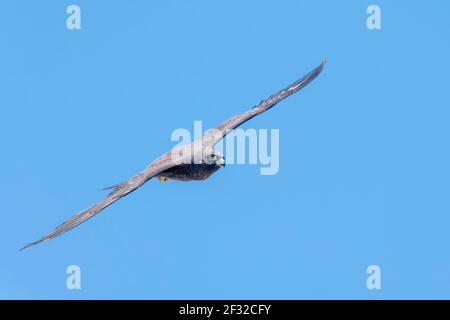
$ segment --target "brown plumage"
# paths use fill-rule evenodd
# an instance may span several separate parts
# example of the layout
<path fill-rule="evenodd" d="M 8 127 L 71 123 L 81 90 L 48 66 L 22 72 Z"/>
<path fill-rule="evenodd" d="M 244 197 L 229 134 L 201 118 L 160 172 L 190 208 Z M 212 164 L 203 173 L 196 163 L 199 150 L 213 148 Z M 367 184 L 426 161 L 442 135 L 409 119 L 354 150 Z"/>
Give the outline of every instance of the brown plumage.
<path fill-rule="evenodd" d="M 326 62 L 324 61 L 316 68 L 297 81 L 259 103 L 251 109 L 245 112 L 231 118 L 222 123 L 215 128 L 207 131 L 204 135 L 187 146 L 177 147 L 166 153 L 154 161 L 142 171 L 129 179 L 121 183 L 108 188 L 112 190 L 107 197 L 86 209 L 74 215 L 51 232 L 45 236 L 36 241 L 26 245 L 21 250 L 40 243 L 54 238 L 68 231 L 89 219 L 116 201 L 132 192 L 154 177 L 183 181 L 198 180 L 203 180 L 209 177 L 219 169 L 225 165 L 224 156 L 212 147 L 231 131 L 247 121 L 271 108 L 279 102 L 304 87 L 321 73 Z"/>

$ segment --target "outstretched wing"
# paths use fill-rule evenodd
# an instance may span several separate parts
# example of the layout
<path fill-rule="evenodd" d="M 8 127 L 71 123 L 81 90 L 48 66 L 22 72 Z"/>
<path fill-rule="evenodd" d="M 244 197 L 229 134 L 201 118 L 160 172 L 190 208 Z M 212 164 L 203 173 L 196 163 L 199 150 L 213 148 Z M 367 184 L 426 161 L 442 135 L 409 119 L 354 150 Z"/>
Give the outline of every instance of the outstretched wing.
<path fill-rule="evenodd" d="M 141 186 L 150 179 L 159 173 L 173 166 L 174 165 L 170 158 L 170 152 L 165 154 L 153 162 L 146 168 L 131 178 L 117 185 L 113 186 L 113 190 L 107 197 L 86 209 L 74 215 L 67 220 L 47 235 L 36 241 L 28 244 L 20 250 L 23 250 L 29 247 L 54 238 L 68 231 L 89 219 L 121 198 L 132 192 Z"/>
<path fill-rule="evenodd" d="M 320 65 L 300 79 L 285 88 L 262 101 L 251 109 L 245 112 L 235 116 L 227 120 L 212 130 L 205 133 L 202 138 L 203 140 L 203 146 L 212 147 L 223 138 L 231 131 L 247 121 L 271 108 L 279 102 L 287 97 L 303 88 L 319 75 L 322 71 L 327 61 L 323 61 Z"/>

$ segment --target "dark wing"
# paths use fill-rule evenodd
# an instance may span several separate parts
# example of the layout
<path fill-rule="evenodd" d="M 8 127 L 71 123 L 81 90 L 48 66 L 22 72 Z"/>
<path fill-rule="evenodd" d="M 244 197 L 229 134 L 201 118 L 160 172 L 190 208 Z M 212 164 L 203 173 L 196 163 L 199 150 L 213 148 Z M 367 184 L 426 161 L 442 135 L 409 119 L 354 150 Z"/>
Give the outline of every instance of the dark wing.
<path fill-rule="evenodd" d="M 74 215 L 48 234 L 40 239 L 34 242 L 28 244 L 20 250 L 23 250 L 29 247 L 54 238 L 68 231 L 89 219 L 121 198 L 132 192 L 141 186 L 150 179 L 159 173 L 173 166 L 174 165 L 170 159 L 170 151 L 153 162 L 146 168 L 131 178 L 119 184 L 112 187 L 114 189 L 107 197 L 86 209 Z"/>
<path fill-rule="evenodd" d="M 231 131 L 247 121 L 271 108 L 279 102 L 307 85 L 321 73 L 327 61 L 323 61 L 320 65 L 300 79 L 293 83 L 289 86 L 274 94 L 262 101 L 251 109 L 241 114 L 235 116 L 222 123 L 214 129 L 207 133 L 202 137 L 204 146 L 212 147 L 223 138 Z"/>

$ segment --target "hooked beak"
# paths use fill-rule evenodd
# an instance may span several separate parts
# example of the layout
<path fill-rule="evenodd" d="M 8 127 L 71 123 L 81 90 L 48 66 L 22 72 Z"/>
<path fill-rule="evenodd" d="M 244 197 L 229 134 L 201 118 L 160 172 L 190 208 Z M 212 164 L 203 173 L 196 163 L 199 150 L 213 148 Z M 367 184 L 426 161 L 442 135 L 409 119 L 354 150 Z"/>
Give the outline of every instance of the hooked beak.
<path fill-rule="evenodd" d="M 227 166 L 226 165 L 225 159 L 224 158 L 220 158 L 218 161 L 218 164 L 223 167 Z"/>

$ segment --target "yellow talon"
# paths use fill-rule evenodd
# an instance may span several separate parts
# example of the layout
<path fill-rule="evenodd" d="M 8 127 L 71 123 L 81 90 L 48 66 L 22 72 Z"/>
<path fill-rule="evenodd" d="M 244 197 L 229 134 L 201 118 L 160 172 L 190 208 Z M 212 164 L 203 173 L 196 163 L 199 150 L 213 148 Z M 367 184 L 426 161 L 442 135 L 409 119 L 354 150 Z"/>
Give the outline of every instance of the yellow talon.
<path fill-rule="evenodd" d="M 167 182 L 169 179 L 166 177 L 157 177 L 160 182 Z"/>

